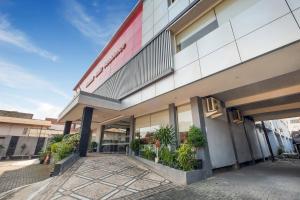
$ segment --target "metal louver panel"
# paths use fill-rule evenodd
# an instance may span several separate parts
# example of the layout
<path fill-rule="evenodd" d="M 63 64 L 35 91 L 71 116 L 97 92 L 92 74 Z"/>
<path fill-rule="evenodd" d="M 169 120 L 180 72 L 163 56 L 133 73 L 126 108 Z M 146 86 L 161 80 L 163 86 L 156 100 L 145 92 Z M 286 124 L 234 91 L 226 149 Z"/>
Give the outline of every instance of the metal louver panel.
<path fill-rule="evenodd" d="M 163 32 L 146 46 L 136 55 L 130 60 L 119 70 L 115 73 L 98 88 L 94 93 L 103 96 L 115 99 L 121 99 L 137 91 L 151 83 L 165 76 L 173 71 L 173 63 L 170 32 L 168 31 Z"/>

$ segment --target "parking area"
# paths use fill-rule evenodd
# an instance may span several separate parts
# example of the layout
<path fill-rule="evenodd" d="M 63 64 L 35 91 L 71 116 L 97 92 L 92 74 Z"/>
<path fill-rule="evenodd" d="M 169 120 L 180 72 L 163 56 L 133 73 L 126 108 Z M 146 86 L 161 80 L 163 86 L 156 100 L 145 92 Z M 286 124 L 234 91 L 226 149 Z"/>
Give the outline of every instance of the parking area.
<path fill-rule="evenodd" d="M 22 186 L 30 184 L 41 181 L 46 179 L 50 177 L 51 166 L 37 164 L 39 160 L 24 160 L 20 161 L 1 161 L 0 164 L 0 193 Z"/>
<path fill-rule="evenodd" d="M 210 200 L 221 199 L 237 199 L 277 200 L 300 200 L 300 160 L 291 160 L 289 161 L 279 161 L 273 162 L 269 161 L 251 166 L 245 167 L 239 170 L 220 173 L 216 174 L 212 177 L 204 181 L 193 184 L 186 187 L 175 187 L 165 192 L 149 196 L 145 199 L 162 199 L 167 200 L 172 199 L 185 200 L 206 199 Z"/>
<path fill-rule="evenodd" d="M 86 200 L 91 199 L 159 199 L 185 200 L 206 199 L 212 200 L 219 199 L 251 199 L 300 200 L 300 192 L 299 188 L 300 182 L 300 160 L 278 161 L 274 162 L 268 161 L 245 167 L 239 170 L 230 171 L 214 174 L 214 176 L 204 181 L 186 186 L 176 186 L 161 176 L 153 172 L 146 167 L 135 162 L 126 156 L 106 155 L 100 155 L 95 157 L 89 157 L 80 159 L 73 167 L 62 176 L 55 178 L 50 185 L 35 198 L 38 199 L 75 199 L 82 199 Z"/>

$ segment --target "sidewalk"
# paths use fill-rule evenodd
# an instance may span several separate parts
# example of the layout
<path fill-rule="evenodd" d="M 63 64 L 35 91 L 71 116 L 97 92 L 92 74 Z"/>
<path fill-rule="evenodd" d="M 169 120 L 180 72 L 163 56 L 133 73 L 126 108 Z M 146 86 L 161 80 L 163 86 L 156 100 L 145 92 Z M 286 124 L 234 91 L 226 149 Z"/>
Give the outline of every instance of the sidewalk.
<path fill-rule="evenodd" d="M 49 178 L 50 174 L 51 166 L 47 165 L 34 164 L 39 161 L 37 160 L 27 160 L 23 161 L 1 161 L 0 164 L 0 193 L 2 193 L 15 188 L 26 185 L 44 180 L 48 178 Z"/>

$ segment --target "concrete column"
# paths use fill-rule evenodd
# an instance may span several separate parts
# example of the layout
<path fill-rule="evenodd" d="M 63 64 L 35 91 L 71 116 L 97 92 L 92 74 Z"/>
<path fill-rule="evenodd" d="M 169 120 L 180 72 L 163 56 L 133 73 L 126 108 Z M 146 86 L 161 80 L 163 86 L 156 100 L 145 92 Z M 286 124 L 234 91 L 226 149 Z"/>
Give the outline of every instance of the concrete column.
<path fill-rule="evenodd" d="M 174 129 L 175 133 L 175 143 L 176 141 L 174 148 L 175 150 L 180 144 L 180 137 L 178 129 L 177 111 L 177 109 L 174 103 L 170 104 L 169 105 L 169 121 L 170 127 L 171 125 Z"/>
<path fill-rule="evenodd" d="M 261 121 L 263 130 L 265 135 L 265 136 L 268 146 L 271 156 L 272 161 L 275 161 L 273 152 L 269 138 L 267 130 L 263 121 Z"/>
<path fill-rule="evenodd" d="M 99 145 L 98 149 L 99 147 L 99 152 L 102 152 L 103 141 L 105 129 L 105 125 L 101 125 L 100 132 L 100 136 Z"/>
<path fill-rule="evenodd" d="M 259 134 L 255 125 L 255 131 L 260 148 L 261 152 L 261 153 L 263 157 L 263 161 L 265 161 L 265 157 L 262 146 L 261 142 L 259 138 Z"/>
<path fill-rule="evenodd" d="M 64 135 L 70 134 L 71 127 L 72 123 L 72 121 L 66 121 L 65 124 L 63 134 Z"/>
<path fill-rule="evenodd" d="M 97 146 L 97 151 L 98 153 L 100 148 L 98 147 L 100 147 L 101 133 L 101 127 L 103 126 L 99 125 L 98 124 L 96 131 L 96 141 L 98 145 Z"/>
<path fill-rule="evenodd" d="M 251 157 L 252 161 L 252 164 L 255 164 L 255 160 L 253 150 L 251 144 L 250 138 L 247 131 L 245 124 L 245 120 L 243 123 L 244 132 L 246 137 L 247 142 Z"/>
<path fill-rule="evenodd" d="M 82 116 L 80 133 L 81 137 L 80 136 L 79 149 L 79 155 L 82 157 L 86 157 L 87 152 L 88 148 L 89 138 L 91 130 L 91 126 L 93 113 L 93 108 L 89 107 L 84 107 Z"/>
<path fill-rule="evenodd" d="M 135 130 L 135 120 L 134 116 L 131 116 L 130 119 L 130 128 L 129 141 L 129 145 L 134 138 Z M 129 155 L 132 155 L 132 151 L 130 147 L 130 144 L 128 150 Z"/>
<path fill-rule="evenodd" d="M 240 168 L 238 155 L 237 150 L 236 144 L 234 139 L 234 135 L 233 134 L 231 120 L 229 112 L 230 114 L 230 112 L 228 108 L 226 110 L 227 121 L 228 123 L 228 128 L 229 130 L 231 139 L 233 146 L 235 158 L 235 163 L 234 167 L 235 169 L 239 169 Z"/>
<path fill-rule="evenodd" d="M 207 142 L 207 143 L 204 148 L 203 168 L 204 174 L 204 178 L 208 177 L 212 175 L 212 166 L 209 151 L 209 147 L 207 138 L 207 134 L 205 122 L 204 112 L 203 107 L 202 98 L 198 97 L 192 97 L 190 100 L 192 112 L 192 117 L 194 126 L 200 128 Z"/>

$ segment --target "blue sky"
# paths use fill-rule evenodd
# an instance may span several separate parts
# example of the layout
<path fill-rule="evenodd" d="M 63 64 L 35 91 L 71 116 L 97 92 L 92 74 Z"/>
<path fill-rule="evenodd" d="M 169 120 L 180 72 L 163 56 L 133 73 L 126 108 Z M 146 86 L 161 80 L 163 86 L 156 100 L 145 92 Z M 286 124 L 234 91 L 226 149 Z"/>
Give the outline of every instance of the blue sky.
<path fill-rule="evenodd" d="M 137 2 L 137 0 L 0 0 L 0 109 L 34 113 L 34 118 L 57 117 L 58 114 L 72 98 L 73 93 L 72 89 L 109 39 Z"/>

